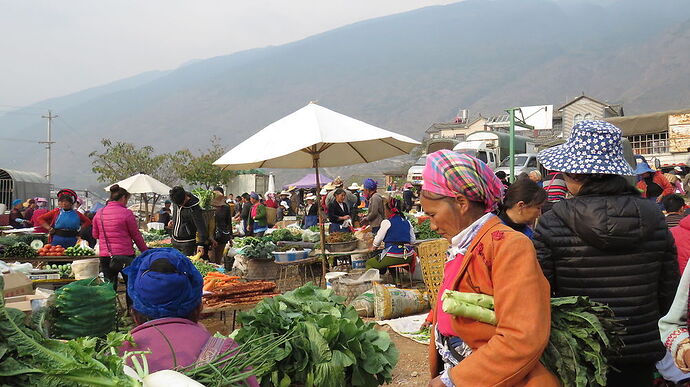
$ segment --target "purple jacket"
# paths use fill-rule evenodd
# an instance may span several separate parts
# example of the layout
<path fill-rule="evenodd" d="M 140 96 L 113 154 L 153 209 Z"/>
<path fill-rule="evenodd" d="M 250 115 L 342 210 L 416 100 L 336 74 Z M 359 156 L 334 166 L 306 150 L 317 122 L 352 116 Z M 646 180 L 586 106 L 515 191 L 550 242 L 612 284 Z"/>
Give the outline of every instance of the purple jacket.
<path fill-rule="evenodd" d="M 129 256 L 134 255 L 134 249 L 132 245 L 133 240 L 142 253 L 148 249 L 140 232 L 134 214 L 120 202 L 110 201 L 104 208 L 98 211 L 93 220 L 92 234 L 94 238 L 99 240 L 99 248 L 100 256 L 105 257 L 113 255 L 122 255 Z M 108 244 L 112 248 L 113 252 L 108 249 Z"/>
<path fill-rule="evenodd" d="M 122 355 L 125 351 L 140 351 L 149 350 L 152 352 L 146 356 L 149 367 L 149 372 L 152 373 L 161 370 L 188 366 L 196 362 L 211 335 L 202 325 L 183 318 L 163 318 L 150 321 L 136 327 L 131 331 L 136 347 L 126 343 L 119 349 Z M 233 340 L 225 338 L 218 353 L 221 354 L 237 346 Z M 247 380 L 247 384 L 252 387 L 259 387 L 256 377 L 252 377 Z M 131 358 L 128 358 L 127 364 L 132 367 Z M 173 362 L 173 351 L 177 362 Z"/>

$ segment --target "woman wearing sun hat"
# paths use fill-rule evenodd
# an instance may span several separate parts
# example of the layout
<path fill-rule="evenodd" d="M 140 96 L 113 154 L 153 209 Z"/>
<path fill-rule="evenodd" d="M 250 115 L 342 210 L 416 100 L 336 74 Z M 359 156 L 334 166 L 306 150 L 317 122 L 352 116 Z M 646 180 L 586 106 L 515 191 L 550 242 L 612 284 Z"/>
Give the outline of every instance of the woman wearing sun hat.
<path fill-rule="evenodd" d="M 636 187 L 642 192 L 642 196 L 657 203 L 661 207 L 663 198 L 674 193 L 674 188 L 666 178 L 661 171 L 654 171 L 647 163 L 643 161 L 638 163 L 635 172 L 639 179 Z"/>
<path fill-rule="evenodd" d="M 570 137 L 566 143 L 540 152 L 539 160 L 546 169 L 561 172 L 573 198 L 555 203 L 552 209 L 541 217 L 534 236 L 539 261 L 556 297 L 581 295 L 609 305 L 627 330 L 622 336 L 625 346 L 619 356 L 611 358 L 611 365 L 621 372 L 609 371 L 608 386 L 651 386 L 655 362 L 661 359 L 665 353 L 656 323 L 669 309 L 674 297 L 679 277 L 673 239 L 666 226 L 663 215 L 654 203 L 641 197 L 639 191 L 628 183 L 624 177 L 636 174 L 624 158 L 620 129 L 605 121 L 581 121 L 574 126 Z"/>
<path fill-rule="evenodd" d="M 306 203 L 304 223 L 304 227 L 302 227 L 306 229 L 318 225 L 318 207 L 315 203 L 317 198 L 313 193 L 309 193 L 305 199 Z"/>

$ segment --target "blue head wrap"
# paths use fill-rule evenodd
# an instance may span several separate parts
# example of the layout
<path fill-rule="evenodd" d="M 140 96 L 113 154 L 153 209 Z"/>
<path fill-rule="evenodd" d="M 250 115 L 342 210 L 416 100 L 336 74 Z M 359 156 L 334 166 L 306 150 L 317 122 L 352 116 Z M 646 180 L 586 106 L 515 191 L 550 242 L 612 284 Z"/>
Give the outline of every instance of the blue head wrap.
<path fill-rule="evenodd" d="M 369 178 L 365 180 L 363 184 L 364 188 L 370 190 L 376 190 L 377 188 L 377 182 L 374 180 L 370 178 Z"/>
<path fill-rule="evenodd" d="M 174 248 L 157 248 L 148 250 L 136 258 L 131 265 L 122 271 L 128 276 L 127 292 L 133 302 L 133 309 L 153 319 L 171 317 L 186 317 L 201 303 L 203 282 L 203 278 L 190 259 Z M 162 273 L 149 270 L 152 263 L 159 259 L 166 259 L 176 269 L 176 273 Z"/>
<path fill-rule="evenodd" d="M 12 207 L 14 207 L 18 205 L 19 204 L 23 203 L 21 199 L 16 199 L 12 201 Z"/>
<path fill-rule="evenodd" d="M 258 194 L 254 192 L 253 191 L 250 195 L 250 197 L 256 200 L 259 200 L 260 198 Z"/>

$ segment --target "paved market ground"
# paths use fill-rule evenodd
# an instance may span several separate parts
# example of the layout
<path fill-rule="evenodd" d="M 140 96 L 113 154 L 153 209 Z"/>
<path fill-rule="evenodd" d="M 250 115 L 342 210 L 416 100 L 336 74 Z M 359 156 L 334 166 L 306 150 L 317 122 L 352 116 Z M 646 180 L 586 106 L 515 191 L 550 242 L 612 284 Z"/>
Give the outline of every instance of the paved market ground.
<path fill-rule="evenodd" d="M 416 387 L 426 387 L 429 381 L 428 372 L 427 346 L 415 342 L 407 338 L 401 336 L 391 330 L 387 326 L 378 328 L 389 333 L 400 353 L 400 359 L 394 371 L 394 378 L 391 385 L 400 385 Z M 201 321 L 207 328 L 211 332 L 220 332 L 223 334 L 227 334 L 231 333 L 231 320 L 228 318 L 226 326 L 217 316 L 205 318 Z"/>

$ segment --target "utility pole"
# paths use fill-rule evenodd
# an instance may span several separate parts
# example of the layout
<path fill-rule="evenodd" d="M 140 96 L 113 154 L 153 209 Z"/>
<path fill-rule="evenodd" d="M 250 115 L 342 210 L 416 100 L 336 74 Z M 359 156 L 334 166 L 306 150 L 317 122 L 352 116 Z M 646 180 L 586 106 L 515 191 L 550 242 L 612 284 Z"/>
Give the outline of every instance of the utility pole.
<path fill-rule="evenodd" d="M 55 142 L 52 141 L 51 133 L 52 129 L 52 120 L 58 117 L 58 115 L 53 115 L 51 110 L 48 110 L 48 115 L 41 117 L 48 120 L 47 131 L 47 140 L 43 142 L 38 142 L 42 144 L 46 144 L 47 156 L 47 163 L 46 178 L 51 185 L 51 147 Z"/>

